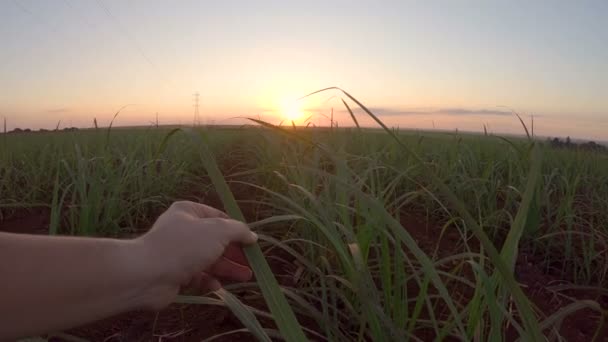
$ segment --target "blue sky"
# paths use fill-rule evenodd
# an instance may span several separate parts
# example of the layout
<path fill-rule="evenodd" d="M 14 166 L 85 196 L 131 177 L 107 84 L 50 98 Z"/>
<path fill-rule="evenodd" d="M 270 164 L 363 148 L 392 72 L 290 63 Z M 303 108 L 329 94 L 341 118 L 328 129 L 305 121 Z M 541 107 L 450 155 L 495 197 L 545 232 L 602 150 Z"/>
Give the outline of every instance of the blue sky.
<path fill-rule="evenodd" d="M 535 116 L 538 134 L 608 139 L 608 1 L 330 1 L 216 1 L 1 0 L 0 9 L 0 115 L 8 118 L 9 126 L 53 127 L 58 120 L 78 126 L 90 126 L 94 116 L 104 123 L 122 105 L 131 104 L 120 117 L 119 124 L 147 124 L 158 112 L 162 122 L 192 122 L 192 93 L 201 93 L 201 117 L 218 122 L 236 122 L 235 116 L 264 116 L 270 120 L 284 120 L 285 102 L 319 88 L 339 85 L 379 112 L 389 124 L 402 127 L 480 130 L 485 122 L 497 132 L 518 132 L 518 121 L 503 112 L 505 106 Z M 335 105 L 337 115 L 343 115 L 335 98 L 326 102 L 328 96 L 311 99 L 297 110 L 326 113 Z M 323 116 L 317 115 L 312 121 L 324 125 Z"/>

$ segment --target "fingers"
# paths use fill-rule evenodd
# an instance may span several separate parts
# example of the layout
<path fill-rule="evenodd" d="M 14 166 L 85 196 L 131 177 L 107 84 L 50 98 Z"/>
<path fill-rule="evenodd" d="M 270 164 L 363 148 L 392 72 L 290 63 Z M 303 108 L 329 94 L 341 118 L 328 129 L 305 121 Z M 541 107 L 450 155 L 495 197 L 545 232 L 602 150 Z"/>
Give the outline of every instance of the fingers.
<path fill-rule="evenodd" d="M 181 211 L 199 218 L 203 219 L 202 223 L 210 227 L 218 230 L 223 238 L 226 245 L 230 243 L 235 242 L 247 245 L 254 244 L 257 240 L 257 234 L 253 233 L 247 225 L 241 222 L 235 220 L 231 220 L 227 214 L 219 210 L 203 204 L 187 201 L 179 201 L 172 204 L 172 209 Z"/>
<path fill-rule="evenodd" d="M 218 278 L 237 281 L 243 282 L 248 281 L 252 278 L 253 274 L 251 269 L 249 267 L 242 265 L 224 257 L 220 258 L 207 272 L 211 275 Z"/>
<path fill-rule="evenodd" d="M 249 266 L 248 260 L 247 259 L 244 253 L 242 247 L 234 243 L 230 243 L 226 248 L 223 255 L 226 258 L 241 265 L 245 266 Z"/>
<path fill-rule="evenodd" d="M 222 286 L 218 279 L 207 273 L 203 272 L 197 277 L 197 278 L 193 285 L 206 292 L 219 290 Z"/>
<path fill-rule="evenodd" d="M 183 211 L 196 217 L 201 218 L 230 218 L 227 214 L 215 208 L 202 204 L 194 202 L 188 201 L 179 201 L 172 204 L 172 208 Z"/>
<path fill-rule="evenodd" d="M 210 218 L 208 219 L 203 219 L 201 223 L 210 229 L 215 230 L 223 241 L 225 246 L 227 246 L 232 243 L 239 243 L 245 245 L 250 245 L 256 243 L 259 236 L 250 230 L 249 226 L 242 222 L 230 219 L 216 218 Z"/>
<path fill-rule="evenodd" d="M 210 270 L 206 272 L 202 272 L 190 281 L 187 287 L 200 289 L 206 292 L 211 291 L 216 291 L 222 287 L 221 283 L 218 278 L 235 281 L 249 281 L 252 277 L 252 271 L 248 268 L 231 262 L 227 260 L 224 260 L 219 262 Z"/>

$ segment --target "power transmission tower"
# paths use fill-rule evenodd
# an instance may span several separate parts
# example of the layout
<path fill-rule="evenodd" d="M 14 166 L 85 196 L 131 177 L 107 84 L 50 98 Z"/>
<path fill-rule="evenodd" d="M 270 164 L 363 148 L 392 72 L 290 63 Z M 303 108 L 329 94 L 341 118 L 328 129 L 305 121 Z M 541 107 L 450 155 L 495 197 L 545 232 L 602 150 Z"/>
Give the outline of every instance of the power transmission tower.
<path fill-rule="evenodd" d="M 193 126 L 197 126 L 200 125 L 199 105 L 199 98 L 200 94 L 198 92 L 193 94 L 194 98 L 194 113 Z"/>

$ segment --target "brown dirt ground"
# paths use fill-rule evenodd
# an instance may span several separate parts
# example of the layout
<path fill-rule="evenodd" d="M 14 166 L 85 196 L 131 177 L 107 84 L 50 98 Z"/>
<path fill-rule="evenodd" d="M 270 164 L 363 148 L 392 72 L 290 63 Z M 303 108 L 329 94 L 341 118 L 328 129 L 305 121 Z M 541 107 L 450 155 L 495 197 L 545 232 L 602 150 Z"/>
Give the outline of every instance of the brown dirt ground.
<path fill-rule="evenodd" d="M 240 323 L 226 308 L 195 305 L 176 305 L 171 306 L 160 312 L 130 312 L 74 329 L 67 333 L 94 341 L 198 341 L 220 333 L 243 328 Z M 575 299 L 591 299 L 597 301 L 604 309 L 608 308 L 608 297 L 602 294 L 585 291 L 566 290 L 558 294 L 555 290 L 555 283 L 560 280 L 544 273 L 537 267 L 533 256 L 521 252 L 516 267 L 517 278 L 525 292 L 536 306 L 546 315 L 550 315 L 571 302 L 568 296 Z M 448 230 L 438 242 L 441 227 L 428 221 L 422 214 L 406 213 L 401 218 L 402 223 L 424 251 L 431 254 L 439 243 L 438 256 L 446 256 L 456 250 L 456 243 L 460 238 L 457 232 Z M 16 233 L 45 234 L 48 230 L 49 213 L 47 209 L 36 208 L 16 212 L 0 221 L 0 231 Z M 561 335 L 568 341 L 576 342 L 591 341 L 601 321 L 601 316 L 590 310 L 581 310 L 566 318 L 560 328 Z M 254 341 L 250 334 L 237 333 L 218 339 L 218 341 Z M 271 267 L 278 275 L 293 272 L 284 265 L 277 263 L 271 263 Z M 600 341 L 608 341 L 608 330 L 604 327 L 599 333 Z M 250 303 L 263 309 L 263 303 Z M 63 341 L 59 338 L 52 338 L 51 341 Z M 307 326 L 314 328 L 314 324 L 308 322 Z"/>

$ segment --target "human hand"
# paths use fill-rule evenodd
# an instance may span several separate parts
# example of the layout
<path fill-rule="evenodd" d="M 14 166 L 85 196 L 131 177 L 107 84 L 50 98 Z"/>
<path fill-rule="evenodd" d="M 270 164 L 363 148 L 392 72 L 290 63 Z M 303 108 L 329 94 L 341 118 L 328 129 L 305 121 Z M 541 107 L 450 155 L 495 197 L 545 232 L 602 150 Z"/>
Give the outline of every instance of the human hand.
<path fill-rule="evenodd" d="M 205 290 L 218 290 L 221 286 L 219 279 L 246 281 L 252 278 L 252 272 L 248 265 L 241 246 L 256 243 L 257 235 L 251 231 L 246 224 L 229 218 L 225 213 L 211 207 L 193 202 L 182 201 L 175 203 L 157 219 L 150 231 L 136 240 L 142 248 L 147 259 L 146 263 L 156 277 L 151 281 L 155 282 L 148 302 L 152 308 L 159 309 L 171 303 L 177 295 L 181 287 L 188 285 L 197 286 Z"/>

